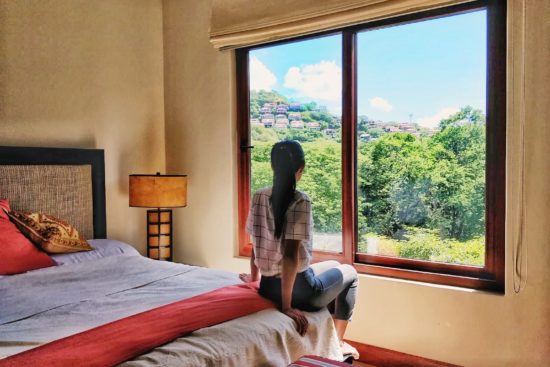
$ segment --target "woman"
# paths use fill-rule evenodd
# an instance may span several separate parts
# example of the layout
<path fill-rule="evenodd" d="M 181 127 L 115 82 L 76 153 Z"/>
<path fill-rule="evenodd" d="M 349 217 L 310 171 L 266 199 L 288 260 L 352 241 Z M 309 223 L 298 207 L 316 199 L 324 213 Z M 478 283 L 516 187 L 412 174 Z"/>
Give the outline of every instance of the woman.
<path fill-rule="evenodd" d="M 315 311 L 327 306 L 333 315 L 336 330 L 341 343 L 344 355 L 352 355 L 358 359 L 358 352 L 342 340 L 354 307 L 357 287 L 357 273 L 351 265 L 342 265 L 335 261 L 327 261 L 311 265 L 313 221 L 310 199 L 306 194 L 296 190 L 296 184 L 301 178 L 305 165 L 304 153 L 300 144 L 294 141 L 282 141 L 274 145 L 271 151 L 271 163 L 273 171 L 273 186 L 259 190 L 254 194 L 246 227 L 253 239 L 253 250 L 250 263 L 252 274 L 240 274 L 241 279 L 245 282 L 251 282 L 259 280 L 261 276 L 259 293 L 277 304 L 282 312 L 295 321 L 297 330 L 302 336 L 307 332 L 308 321 L 302 311 Z"/>

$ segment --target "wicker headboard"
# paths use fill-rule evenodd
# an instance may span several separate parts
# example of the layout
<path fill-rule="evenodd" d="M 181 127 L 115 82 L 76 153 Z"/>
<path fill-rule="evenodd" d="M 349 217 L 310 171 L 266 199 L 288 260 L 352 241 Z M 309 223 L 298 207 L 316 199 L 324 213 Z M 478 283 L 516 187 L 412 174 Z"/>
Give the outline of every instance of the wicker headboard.
<path fill-rule="evenodd" d="M 13 210 L 47 213 L 67 221 L 75 226 L 85 238 L 106 238 L 106 230 L 104 164 L 104 150 L 86 149 L 8 147 L 0 147 L 0 198 L 8 198 Z"/>

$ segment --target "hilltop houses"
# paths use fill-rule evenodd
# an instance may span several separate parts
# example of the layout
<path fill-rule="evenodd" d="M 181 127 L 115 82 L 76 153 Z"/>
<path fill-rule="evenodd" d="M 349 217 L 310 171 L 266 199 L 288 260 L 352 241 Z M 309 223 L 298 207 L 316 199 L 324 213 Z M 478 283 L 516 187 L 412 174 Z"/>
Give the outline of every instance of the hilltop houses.
<path fill-rule="evenodd" d="M 258 117 L 250 117 L 250 125 L 263 126 L 267 128 L 286 129 L 306 129 L 314 131 L 322 131 L 328 137 L 334 138 L 339 135 L 341 123 L 341 117 L 337 116 L 332 116 L 332 122 L 328 123 L 321 121 L 311 121 L 311 114 L 307 113 L 305 106 L 301 103 L 294 103 L 266 102 L 262 106 Z M 364 142 L 374 141 L 382 133 L 408 133 L 420 138 L 422 134 L 430 136 L 436 133 L 438 129 L 431 129 L 421 128 L 416 124 L 409 122 L 386 122 L 379 120 L 372 120 L 365 116 L 360 116 L 359 126 L 360 130 L 358 137 L 359 141 Z M 315 111 L 326 111 L 326 106 L 319 106 Z M 375 135 L 370 135 L 370 129 L 380 129 Z"/>
<path fill-rule="evenodd" d="M 273 102 L 266 102 L 260 109 L 260 118 L 253 118 L 251 115 L 250 123 L 254 125 L 262 125 L 267 128 L 286 129 L 303 129 L 307 127 L 309 129 L 319 131 L 321 126 L 319 122 L 315 121 L 306 123 L 302 120 L 302 116 L 303 104 L 299 103 L 291 103 L 289 104 Z M 334 133 L 332 132 L 327 132 L 331 137 Z"/>

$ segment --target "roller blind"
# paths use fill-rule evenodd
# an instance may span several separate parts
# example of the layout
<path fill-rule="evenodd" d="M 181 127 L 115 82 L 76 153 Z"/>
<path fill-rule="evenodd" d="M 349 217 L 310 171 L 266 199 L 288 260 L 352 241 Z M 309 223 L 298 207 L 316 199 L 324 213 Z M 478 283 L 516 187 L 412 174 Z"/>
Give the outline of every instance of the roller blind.
<path fill-rule="evenodd" d="M 299 36 L 385 18 L 472 1 L 473 0 L 213 0 L 210 33 L 210 40 L 214 47 L 220 49 L 238 48 L 278 40 Z"/>

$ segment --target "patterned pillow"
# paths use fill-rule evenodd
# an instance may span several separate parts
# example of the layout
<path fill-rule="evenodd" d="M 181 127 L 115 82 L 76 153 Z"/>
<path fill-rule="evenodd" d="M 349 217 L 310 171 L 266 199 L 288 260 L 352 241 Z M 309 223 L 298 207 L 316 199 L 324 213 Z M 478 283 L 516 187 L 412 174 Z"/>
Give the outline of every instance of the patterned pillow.
<path fill-rule="evenodd" d="M 29 213 L 10 211 L 8 214 L 10 218 L 24 235 L 48 253 L 67 253 L 94 250 L 85 240 L 81 238 L 77 230 L 71 225 L 52 216 L 40 213 Z"/>
<path fill-rule="evenodd" d="M 25 237 L 9 219 L 7 213 L 10 209 L 8 199 L 0 199 L 0 278 L 6 275 L 17 274 L 32 270 L 53 266 L 56 264 L 48 255 L 37 248 L 29 239 Z"/>

